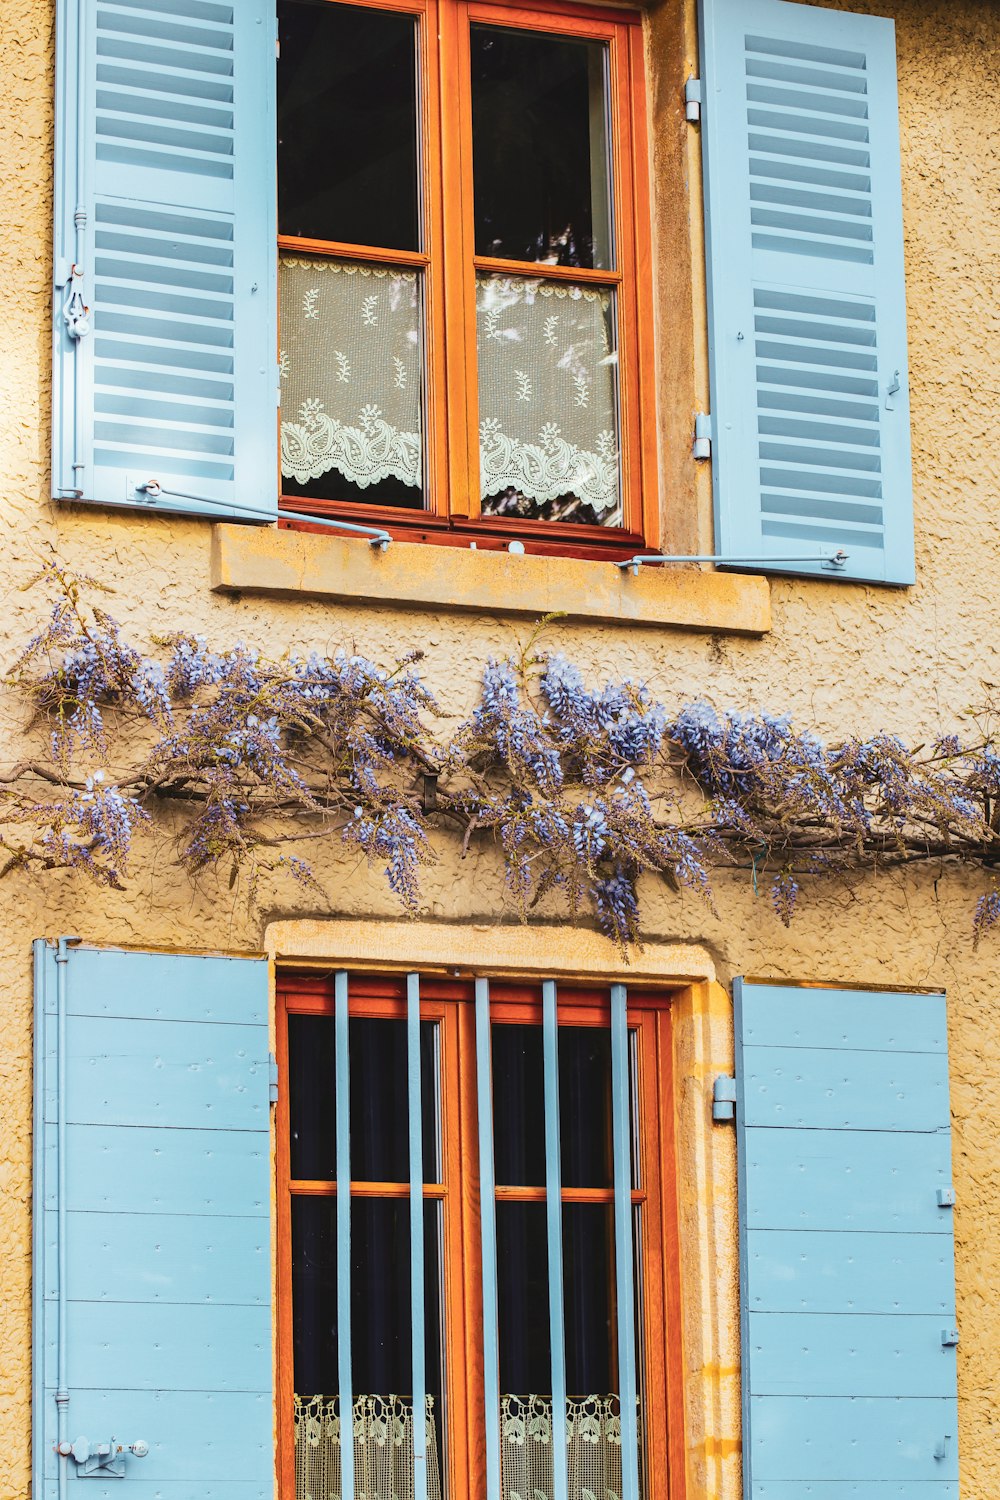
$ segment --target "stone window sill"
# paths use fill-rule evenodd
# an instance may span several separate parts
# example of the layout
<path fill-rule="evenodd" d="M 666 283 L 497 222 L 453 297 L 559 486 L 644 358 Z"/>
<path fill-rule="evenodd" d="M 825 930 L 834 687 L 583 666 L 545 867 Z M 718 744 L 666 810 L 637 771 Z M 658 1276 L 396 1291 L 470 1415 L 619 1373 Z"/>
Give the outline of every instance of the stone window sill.
<path fill-rule="evenodd" d="M 765 577 L 670 567 L 641 569 L 636 577 L 607 562 L 446 548 L 395 541 L 382 553 L 361 540 L 220 523 L 212 528 L 212 586 L 216 591 L 291 597 L 299 596 L 410 609 L 537 617 L 556 611 L 573 620 L 604 624 L 689 629 L 759 636 L 771 629 L 769 584 Z"/>

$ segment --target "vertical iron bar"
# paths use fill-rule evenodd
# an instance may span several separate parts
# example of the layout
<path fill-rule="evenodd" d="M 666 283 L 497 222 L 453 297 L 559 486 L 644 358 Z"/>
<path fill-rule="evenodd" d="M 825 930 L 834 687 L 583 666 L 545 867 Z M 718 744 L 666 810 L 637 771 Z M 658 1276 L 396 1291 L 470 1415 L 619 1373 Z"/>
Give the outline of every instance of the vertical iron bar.
<path fill-rule="evenodd" d="M 636 1353 L 635 1349 L 632 1214 L 631 1124 L 627 1006 L 627 994 L 625 985 L 612 985 L 611 990 L 612 1127 L 614 1177 L 616 1289 L 623 1488 L 621 1500 L 639 1500 Z"/>
<path fill-rule="evenodd" d="M 57 1416 L 58 1496 L 63 1500 L 67 1493 L 69 1441 L 68 1333 L 67 1280 L 68 1255 L 67 1244 L 67 1067 L 68 945 L 77 939 L 59 937 L 55 956 L 57 993 L 57 1080 L 57 1206 L 56 1213 L 57 1235 L 57 1388 L 55 1394 Z"/>
<path fill-rule="evenodd" d="M 546 1199 L 552 1414 L 553 1500 L 568 1500 L 565 1339 L 563 1286 L 561 1171 L 559 1115 L 557 997 L 555 981 L 544 981 L 543 986 L 543 1025 Z"/>
<path fill-rule="evenodd" d="M 337 1137 L 336 1156 L 337 1186 L 336 1212 L 337 1228 L 337 1298 L 338 1366 L 342 1500 L 355 1500 L 352 1364 L 351 1297 L 351 1185 L 348 975 L 346 971 L 338 971 L 335 976 L 335 1104 Z"/>
<path fill-rule="evenodd" d="M 424 1290 L 424 1220 L 420 1016 L 420 974 L 412 973 L 407 976 L 407 1051 L 410 1196 L 410 1266 L 412 1345 L 412 1429 L 414 1472 L 413 1500 L 427 1500 L 427 1443 Z"/>
<path fill-rule="evenodd" d="M 485 1418 L 486 1446 L 486 1500 L 501 1500 L 500 1420 L 495 1179 L 492 1105 L 489 980 L 477 978 L 475 985 L 477 1091 L 481 1214 Z"/>

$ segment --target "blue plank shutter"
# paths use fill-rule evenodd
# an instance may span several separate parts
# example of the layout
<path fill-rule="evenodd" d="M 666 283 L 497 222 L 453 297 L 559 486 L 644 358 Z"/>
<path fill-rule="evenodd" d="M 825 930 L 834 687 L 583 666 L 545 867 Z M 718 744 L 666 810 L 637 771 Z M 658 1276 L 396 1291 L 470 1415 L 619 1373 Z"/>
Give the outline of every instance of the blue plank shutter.
<path fill-rule="evenodd" d="M 944 996 L 783 987 L 735 981 L 735 1001 L 745 1500 L 913 1500 L 958 1500 L 955 1318 L 949 1097 Z"/>
<path fill-rule="evenodd" d="M 278 487 L 275 202 L 275 0 L 58 0 L 54 295 L 53 494 L 60 498 L 263 521 L 275 519 Z"/>
<path fill-rule="evenodd" d="M 69 1395 L 62 1430 L 70 1443 L 148 1443 L 148 1456 L 123 1455 L 128 1496 L 148 1500 L 271 1500 L 274 1474 L 271 1312 L 268 978 L 266 961 L 36 946 L 33 1496 L 56 1500 L 62 1463 L 72 1484 L 82 1472 L 76 1457 L 58 1458 L 58 1393 Z M 87 1500 L 118 1496 L 120 1482 L 106 1472 L 88 1476 Z"/>
<path fill-rule="evenodd" d="M 703 89 L 703 143 L 709 284 L 709 334 L 717 552 L 734 557 L 776 558 L 771 570 L 899 584 L 914 582 L 912 504 L 898 116 L 893 22 L 885 19 L 775 0 L 700 0 Z M 788 563 L 789 557 L 839 552 L 849 554 L 841 570 L 824 562 Z"/>

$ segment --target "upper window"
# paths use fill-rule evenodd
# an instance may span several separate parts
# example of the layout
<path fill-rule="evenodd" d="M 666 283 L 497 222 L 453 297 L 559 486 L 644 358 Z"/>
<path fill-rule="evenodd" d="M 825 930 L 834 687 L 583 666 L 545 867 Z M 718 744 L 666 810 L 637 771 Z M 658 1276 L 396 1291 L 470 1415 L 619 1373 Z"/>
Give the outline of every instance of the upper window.
<path fill-rule="evenodd" d="M 650 321 L 641 276 L 648 215 L 642 147 L 641 31 L 634 15 L 549 5 L 528 10 L 457 0 L 405 0 L 392 8 L 327 0 L 279 0 L 278 171 L 282 489 L 296 508 L 410 527 L 425 536 L 500 545 L 515 536 L 548 548 L 624 546 L 652 531 L 651 412 L 639 403 Z"/>

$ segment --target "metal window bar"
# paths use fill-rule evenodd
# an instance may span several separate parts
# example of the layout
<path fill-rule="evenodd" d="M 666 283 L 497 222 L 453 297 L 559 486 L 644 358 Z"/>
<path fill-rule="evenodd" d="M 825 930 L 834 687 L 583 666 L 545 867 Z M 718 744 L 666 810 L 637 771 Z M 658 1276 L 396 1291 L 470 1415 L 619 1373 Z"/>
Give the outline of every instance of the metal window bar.
<path fill-rule="evenodd" d="M 613 1159 L 619 1403 L 621 1424 L 622 1500 L 639 1500 L 636 1351 L 635 1346 L 632 1211 L 631 1195 L 632 1179 L 630 1129 L 629 1044 L 627 1014 L 627 993 L 625 985 L 611 985 L 612 1139 Z"/>
<path fill-rule="evenodd" d="M 476 1052 L 482 1258 L 483 1328 L 486 1458 L 486 1500 L 501 1500 L 500 1414 L 495 1177 L 493 1129 L 490 1021 L 490 988 L 488 979 L 478 978 L 475 982 Z"/>
<path fill-rule="evenodd" d="M 422 1143 L 420 1024 L 420 979 L 417 973 L 407 975 L 407 1049 L 410 1198 L 410 1268 L 412 1343 L 412 1430 L 414 1477 L 414 1500 L 427 1500 L 427 1448 L 425 1338 L 423 1217 L 424 1213 Z"/>
<path fill-rule="evenodd" d="M 347 971 L 338 971 L 335 976 L 335 1107 L 337 1138 L 336 1153 L 337 1190 L 336 1203 L 337 1245 L 337 1269 L 338 1392 L 340 1422 L 341 1500 L 355 1500 L 351 1306 L 351 1186 L 348 976 Z"/>
<path fill-rule="evenodd" d="M 562 1214 L 559 1107 L 557 997 L 555 981 L 544 981 L 542 988 L 543 1077 L 545 1122 L 545 1169 L 552 1418 L 553 1500 L 568 1500 L 566 1375 L 562 1235 Z"/>

